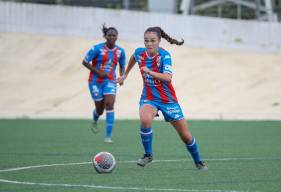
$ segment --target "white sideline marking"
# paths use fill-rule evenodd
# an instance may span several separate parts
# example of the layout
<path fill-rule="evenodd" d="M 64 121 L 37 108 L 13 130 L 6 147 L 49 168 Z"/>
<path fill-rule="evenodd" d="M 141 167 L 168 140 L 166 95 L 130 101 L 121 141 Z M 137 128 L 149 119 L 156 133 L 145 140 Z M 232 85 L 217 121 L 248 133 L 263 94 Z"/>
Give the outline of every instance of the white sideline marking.
<path fill-rule="evenodd" d="M 169 191 L 188 192 L 247 192 L 245 191 L 227 190 L 210 190 L 188 189 L 170 189 L 152 188 L 148 188 L 130 187 L 110 186 L 92 185 L 88 185 L 70 184 L 61 184 L 43 183 L 25 182 L 0 179 L 0 182 L 7 183 L 17 184 L 30 185 L 34 185 L 56 187 L 71 187 L 71 188 L 75 187 L 92 188 L 102 189 L 121 190 L 127 190 L 146 191 Z"/>
<path fill-rule="evenodd" d="M 23 170 L 29 169 L 46 167 L 59 166 L 78 165 L 89 164 L 93 162 L 81 162 L 79 163 L 68 163 L 54 164 L 50 164 L 38 165 L 21 167 L 13 168 L 6 169 L 0 170 L 0 172 L 9 172 Z M 281 158 L 263 157 L 259 157 L 261 158 L 213 158 L 215 159 L 209 158 L 203 160 L 207 161 L 243 161 L 262 160 L 281 160 Z M 173 160 L 153 160 L 153 163 L 171 162 L 175 162 L 192 161 L 189 159 L 175 159 Z M 118 163 L 136 163 L 136 161 L 118 161 Z"/>

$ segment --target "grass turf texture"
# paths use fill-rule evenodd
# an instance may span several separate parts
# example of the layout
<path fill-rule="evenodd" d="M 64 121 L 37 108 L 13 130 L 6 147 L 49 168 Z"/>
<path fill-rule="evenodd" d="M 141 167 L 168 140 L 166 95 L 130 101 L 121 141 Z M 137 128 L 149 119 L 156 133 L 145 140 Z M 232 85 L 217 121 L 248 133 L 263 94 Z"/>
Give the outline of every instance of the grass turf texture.
<path fill-rule="evenodd" d="M 130 161 L 135 161 L 142 155 L 143 151 L 139 136 L 139 122 L 122 120 L 116 122 L 113 134 L 114 144 L 104 144 L 104 120 L 99 125 L 101 131 L 95 135 L 90 131 L 90 121 L 84 120 L 39 120 L 17 119 L 14 120 L 0 120 L 0 170 L 19 167 L 47 164 L 89 162 L 94 154 L 101 151 L 108 151 L 115 155 L 117 162 L 117 168 L 110 174 L 97 174 L 90 164 L 44 167 L 8 172 L 0 172 L 0 179 L 24 182 L 55 184 L 69 184 L 78 186 L 55 186 L 19 184 L 0 182 L 0 191 L 6 192 L 63 191 L 142 191 L 146 189 L 150 191 L 161 191 L 168 189 L 191 191 L 216 192 L 225 191 L 267 191 L 281 191 L 281 185 L 281 121 L 189 121 L 189 127 L 199 144 L 203 158 L 205 158 L 209 167 L 209 171 L 196 171 L 190 157 L 175 131 L 168 123 L 157 121 L 153 122 L 154 139 L 153 144 L 155 160 L 179 160 L 175 162 L 157 161 L 143 168 Z M 95 186 L 104 186 L 99 188 Z"/>

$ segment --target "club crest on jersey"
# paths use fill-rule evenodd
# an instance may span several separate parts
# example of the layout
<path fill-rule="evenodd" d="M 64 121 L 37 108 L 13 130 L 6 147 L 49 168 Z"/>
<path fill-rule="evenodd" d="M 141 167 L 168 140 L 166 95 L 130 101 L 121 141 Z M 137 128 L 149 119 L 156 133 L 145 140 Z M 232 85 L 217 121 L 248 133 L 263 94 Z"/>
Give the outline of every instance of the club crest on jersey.
<path fill-rule="evenodd" d="M 109 52 L 105 49 L 100 49 L 101 55 L 106 55 L 106 53 Z"/>
<path fill-rule="evenodd" d="M 121 50 L 117 50 L 116 52 L 117 58 L 119 58 L 121 54 Z"/>

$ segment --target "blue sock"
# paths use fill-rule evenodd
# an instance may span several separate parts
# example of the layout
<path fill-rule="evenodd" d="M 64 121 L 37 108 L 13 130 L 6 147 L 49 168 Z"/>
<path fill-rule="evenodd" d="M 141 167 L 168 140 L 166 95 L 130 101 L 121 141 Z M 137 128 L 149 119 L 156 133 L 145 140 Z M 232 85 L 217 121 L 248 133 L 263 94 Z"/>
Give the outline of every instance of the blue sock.
<path fill-rule="evenodd" d="M 114 122 L 115 118 L 114 115 L 114 111 L 112 110 L 110 111 L 106 111 L 106 138 L 111 138 L 113 126 L 114 126 Z"/>
<path fill-rule="evenodd" d="M 142 141 L 145 152 L 145 154 L 152 156 L 152 137 L 153 139 L 152 129 L 150 128 L 141 128 L 140 131 Z"/>
<path fill-rule="evenodd" d="M 96 110 L 93 110 L 93 121 L 95 121 L 96 122 L 99 118 L 99 116 L 96 112 Z"/>
<path fill-rule="evenodd" d="M 197 163 L 201 161 L 200 154 L 199 155 L 199 150 L 198 146 L 194 137 L 193 136 L 192 141 L 190 144 L 186 144 L 186 147 L 187 149 L 190 153 L 194 161 L 194 163 Z"/>

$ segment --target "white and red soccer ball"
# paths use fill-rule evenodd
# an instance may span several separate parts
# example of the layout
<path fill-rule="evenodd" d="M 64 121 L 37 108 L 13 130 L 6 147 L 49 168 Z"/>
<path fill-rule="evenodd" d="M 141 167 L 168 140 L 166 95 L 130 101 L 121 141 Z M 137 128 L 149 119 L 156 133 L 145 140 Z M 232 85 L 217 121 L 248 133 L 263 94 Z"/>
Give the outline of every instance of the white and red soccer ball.
<path fill-rule="evenodd" d="M 98 174 L 99 173 L 111 173 L 114 169 L 116 165 L 116 161 L 114 157 L 111 153 L 107 152 L 99 152 L 93 157 L 92 162 L 94 167 Z"/>

